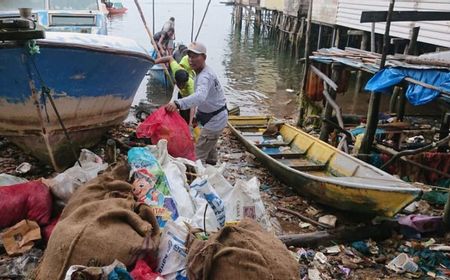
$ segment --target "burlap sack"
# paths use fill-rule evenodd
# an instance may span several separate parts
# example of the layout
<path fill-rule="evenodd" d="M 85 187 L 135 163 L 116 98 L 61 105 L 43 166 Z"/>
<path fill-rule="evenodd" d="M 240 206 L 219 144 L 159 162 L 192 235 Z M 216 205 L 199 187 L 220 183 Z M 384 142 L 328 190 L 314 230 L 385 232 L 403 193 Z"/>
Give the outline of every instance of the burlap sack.
<path fill-rule="evenodd" d="M 227 226 L 215 234 L 211 235 L 208 241 L 203 241 L 196 239 L 188 241 L 187 273 L 190 280 L 211 279 L 217 280 L 244 279 L 255 279 L 259 280 L 272 279 L 278 279 L 282 280 L 293 279 L 299 279 L 299 265 L 290 254 L 283 243 L 272 234 L 264 231 L 257 223 L 247 218 L 235 226 Z"/>
<path fill-rule="evenodd" d="M 36 279 L 63 279 L 68 268 L 72 265 L 97 266 L 103 266 L 111 264 L 116 259 L 128 266 L 134 263 L 140 254 L 149 252 L 156 251 L 159 239 L 159 228 L 150 206 L 138 203 L 134 199 L 132 193 L 132 186 L 125 181 L 128 177 L 129 168 L 124 162 L 112 170 L 97 177 L 78 189 L 72 196 L 62 214 L 60 219 L 51 236 L 42 261 L 39 266 L 36 275 Z"/>

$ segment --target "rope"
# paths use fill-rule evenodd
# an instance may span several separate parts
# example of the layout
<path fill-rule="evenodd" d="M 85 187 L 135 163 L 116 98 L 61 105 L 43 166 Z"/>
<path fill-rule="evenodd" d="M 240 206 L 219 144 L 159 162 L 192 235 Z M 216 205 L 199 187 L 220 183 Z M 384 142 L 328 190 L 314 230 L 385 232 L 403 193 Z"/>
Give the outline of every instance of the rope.
<path fill-rule="evenodd" d="M 161 58 L 161 54 L 160 53 L 157 45 L 153 37 L 152 33 L 149 29 L 142 10 L 140 5 L 138 2 L 138 0 L 134 0 L 135 3 L 140 15 L 142 21 L 153 46 L 157 54 L 157 58 Z M 174 86 L 174 83 L 171 76 L 166 67 L 163 63 L 162 65 L 163 69 L 171 84 L 171 86 Z"/>
<path fill-rule="evenodd" d="M 208 2 L 204 13 L 202 19 L 198 30 L 194 41 L 196 41 L 198 37 L 200 32 L 205 18 L 208 11 L 209 5 L 210 7 L 211 0 L 208 1 Z"/>
<path fill-rule="evenodd" d="M 50 93 L 51 91 L 49 87 L 46 84 L 41 75 L 35 62 L 34 57 L 31 53 L 31 51 L 27 54 L 29 54 L 30 61 L 32 62 L 33 67 L 36 72 L 37 76 L 42 88 L 41 92 L 44 94 L 44 101 L 45 99 L 45 94 L 48 97 L 58 119 L 58 121 L 70 145 L 70 148 L 74 157 L 74 158 L 81 168 L 82 166 L 79 160 L 76 152 L 74 148 L 74 145 L 61 118 L 53 99 Z M 47 109 L 45 109 L 46 114 L 47 116 L 48 121 L 49 119 Z M 29 78 L 32 80 L 31 75 Z"/>
<path fill-rule="evenodd" d="M 191 43 L 193 40 L 194 27 L 195 11 L 195 0 L 192 0 L 192 14 L 191 29 Z"/>

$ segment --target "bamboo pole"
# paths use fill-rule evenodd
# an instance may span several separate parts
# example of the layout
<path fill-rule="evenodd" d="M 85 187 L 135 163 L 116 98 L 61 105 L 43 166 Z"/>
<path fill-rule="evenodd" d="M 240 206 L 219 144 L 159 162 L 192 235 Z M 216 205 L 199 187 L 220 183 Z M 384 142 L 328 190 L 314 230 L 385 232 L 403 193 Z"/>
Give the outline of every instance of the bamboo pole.
<path fill-rule="evenodd" d="M 296 216 L 302 220 L 309 223 L 321 228 L 328 229 L 335 228 L 331 226 L 330 225 L 321 223 L 310 218 L 301 214 L 301 213 L 286 208 L 280 207 L 276 207 L 276 209 L 282 212 L 288 213 L 292 215 Z"/>
<path fill-rule="evenodd" d="M 413 150 L 405 150 L 397 153 L 390 159 L 384 164 L 380 167 L 380 169 L 384 169 L 392 163 L 396 159 L 405 156 L 412 155 L 416 155 L 433 149 L 442 145 L 447 144 L 450 140 L 450 135 L 442 139 L 437 142 L 434 142 L 426 146 Z M 450 177 L 450 175 L 447 176 Z"/>
<path fill-rule="evenodd" d="M 203 23 L 209 8 L 211 1 L 211 0 L 208 1 L 208 2 L 204 13 L 200 24 L 199 27 L 199 28 L 195 37 L 195 41 L 196 41 L 200 33 Z"/>
<path fill-rule="evenodd" d="M 138 2 L 138 0 L 134 0 L 135 3 L 139 12 L 145 28 L 153 46 L 157 54 L 157 58 L 161 58 L 161 54 L 160 53 L 157 45 L 155 41 L 154 40 L 152 33 L 149 29 L 142 10 L 140 5 Z M 174 83 L 170 74 L 164 64 L 162 64 L 162 65 L 164 72 L 168 78 L 168 79 L 173 87 L 174 85 Z"/>
<path fill-rule="evenodd" d="M 305 91 L 306 87 L 306 83 L 308 72 L 310 61 L 309 61 L 311 38 L 312 13 L 313 1 L 314 0 L 310 0 L 308 9 L 307 22 L 306 38 L 305 45 L 304 60 L 305 58 L 304 65 L 304 71 L 302 79 L 302 83 L 299 98 L 299 114 L 297 122 L 297 126 L 301 126 L 301 125 L 303 121 L 303 117 L 305 108 L 303 106 Z"/>
<path fill-rule="evenodd" d="M 152 0 L 152 30 L 153 32 L 151 33 L 155 34 L 155 0 Z"/>
<path fill-rule="evenodd" d="M 378 121 L 378 116 L 380 104 L 381 97 L 380 93 L 372 92 L 370 97 L 369 108 L 367 116 L 367 121 L 366 130 L 364 134 L 361 146 L 361 153 L 365 154 L 369 154 L 374 140 L 375 132 L 377 127 Z M 386 21 L 386 27 L 384 36 L 383 51 L 380 64 L 380 71 L 385 67 L 387 54 L 389 46 L 389 35 L 392 15 L 395 3 L 395 0 L 390 0 L 389 8 Z"/>
<path fill-rule="evenodd" d="M 193 39 L 194 29 L 195 13 L 195 0 L 192 0 L 192 11 L 191 28 L 191 36 L 190 38 L 192 43 Z"/>

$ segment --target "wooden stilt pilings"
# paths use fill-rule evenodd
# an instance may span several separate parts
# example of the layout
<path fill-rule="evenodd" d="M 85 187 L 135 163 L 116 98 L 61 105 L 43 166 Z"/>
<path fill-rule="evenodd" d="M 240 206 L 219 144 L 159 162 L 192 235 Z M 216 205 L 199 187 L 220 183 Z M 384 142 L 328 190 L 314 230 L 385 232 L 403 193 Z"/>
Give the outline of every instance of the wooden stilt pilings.
<path fill-rule="evenodd" d="M 378 116 L 381 97 L 379 93 L 372 92 L 369 103 L 369 110 L 367 116 L 367 121 L 366 130 L 364 134 L 361 146 L 360 152 L 363 154 L 369 154 L 372 147 L 376 129 L 378 124 Z M 390 0 L 389 8 L 386 21 L 386 27 L 384 36 L 383 51 L 381 60 L 380 65 L 380 69 L 383 69 L 385 65 L 389 44 L 389 36 L 391 23 L 391 19 L 395 3 L 395 0 Z"/>
<path fill-rule="evenodd" d="M 311 38 L 312 13 L 313 1 L 313 0 L 310 0 L 308 10 L 307 21 L 306 36 L 305 40 L 304 63 L 304 69 L 302 81 L 301 88 L 299 96 L 299 115 L 297 121 L 297 126 L 301 126 L 303 121 L 304 113 L 304 106 L 303 106 L 305 91 L 306 82 L 308 71 L 309 65 L 309 61 Z"/>
<path fill-rule="evenodd" d="M 342 69 L 341 65 L 337 64 L 338 63 L 333 63 L 331 66 L 331 79 L 334 83 L 338 83 L 339 82 L 340 72 Z M 320 140 L 321 140 L 328 143 L 329 134 L 331 133 L 332 129 L 332 128 L 328 123 L 324 122 L 322 124 L 320 135 Z M 323 118 L 329 120 L 331 120 L 332 116 L 333 108 L 332 104 L 327 100 L 324 111 L 323 112 Z M 329 93 L 330 97 L 334 100 L 336 99 L 336 89 L 330 88 Z"/>

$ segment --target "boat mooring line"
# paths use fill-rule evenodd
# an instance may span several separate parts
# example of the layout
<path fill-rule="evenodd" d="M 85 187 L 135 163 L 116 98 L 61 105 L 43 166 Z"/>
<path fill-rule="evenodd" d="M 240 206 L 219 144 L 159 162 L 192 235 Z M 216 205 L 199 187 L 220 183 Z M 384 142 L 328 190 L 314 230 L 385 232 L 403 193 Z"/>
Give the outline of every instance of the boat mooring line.
<path fill-rule="evenodd" d="M 70 148 L 74 157 L 74 158 L 79 165 L 81 167 L 82 167 L 81 163 L 78 158 L 76 151 L 75 153 L 74 145 L 61 118 L 61 117 L 55 103 L 54 102 L 53 98 L 50 93 L 50 89 L 46 84 L 43 79 L 35 63 L 34 59 L 30 54 L 29 56 L 32 64 L 35 70 L 42 87 L 42 93 L 48 97 L 52 106 L 53 110 L 54 110 L 61 127 L 69 143 Z M 32 81 L 31 77 L 30 78 Z"/>
<path fill-rule="evenodd" d="M 142 21 L 149 37 L 152 45 L 155 50 L 157 54 L 157 57 L 160 58 L 161 56 L 157 45 L 153 37 L 153 35 L 149 28 L 148 27 L 146 20 L 138 0 L 134 0 L 136 6 L 140 15 Z M 174 86 L 174 83 L 171 76 L 166 67 L 164 64 L 161 64 L 162 68 L 163 68 L 164 72 L 168 78 L 171 84 L 171 86 Z"/>
<path fill-rule="evenodd" d="M 209 8 L 211 1 L 211 0 L 208 1 L 208 2 L 204 13 L 200 24 L 199 27 L 199 28 L 195 37 L 195 41 L 196 41 L 198 37 L 200 32 L 205 18 Z M 134 0 L 136 1 L 138 0 Z"/>

